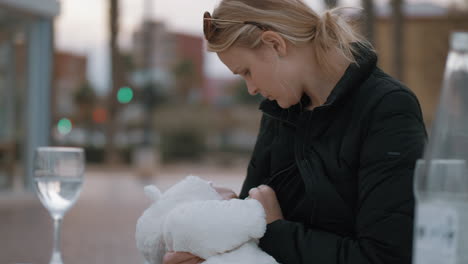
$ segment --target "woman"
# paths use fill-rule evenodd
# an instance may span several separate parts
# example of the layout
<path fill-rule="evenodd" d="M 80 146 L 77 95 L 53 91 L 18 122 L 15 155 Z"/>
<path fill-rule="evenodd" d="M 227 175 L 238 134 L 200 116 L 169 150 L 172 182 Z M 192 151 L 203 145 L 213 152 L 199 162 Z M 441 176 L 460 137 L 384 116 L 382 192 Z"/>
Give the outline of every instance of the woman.
<path fill-rule="evenodd" d="M 320 16 L 299 0 L 222 0 L 212 15 L 205 13 L 204 28 L 209 50 L 217 53 L 220 59 L 234 74 L 238 74 L 245 79 L 250 95 L 261 94 L 267 99 L 260 104 L 263 114 L 260 131 L 240 196 L 259 200 L 265 209 L 268 223 L 266 233 L 258 245 L 280 263 L 361 264 L 411 263 L 414 200 L 412 186 L 415 161 L 422 155 L 426 134 L 419 103 L 414 94 L 402 84 L 386 74 L 376 66 L 377 57 L 370 45 L 352 29 L 335 8 Z M 180 252 L 166 254 L 164 263 L 198 263 L 204 261 L 189 254 Z"/>

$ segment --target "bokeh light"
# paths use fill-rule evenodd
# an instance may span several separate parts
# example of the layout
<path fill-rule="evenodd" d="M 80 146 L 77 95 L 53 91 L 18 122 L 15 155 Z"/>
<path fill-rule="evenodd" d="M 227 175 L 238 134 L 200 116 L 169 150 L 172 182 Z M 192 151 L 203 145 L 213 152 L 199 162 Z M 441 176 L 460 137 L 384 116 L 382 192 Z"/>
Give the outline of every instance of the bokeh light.
<path fill-rule="evenodd" d="M 130 102 L 133 98 L 133 90 L 129 87 L 124 87 L 120 88 L 117 95 L 117 99 L 120 103 L 125 104 Z"/>
<path fill-rule="evenodd" d="M 65 118 L 61 118 L 63 119 L 60 119 L 57 125 L 58 132 L 63 135 L 69 134 L 71 132 L 72 128 L 72 123 L 69 119 Z"/>
<path fill-rule="evenodd" d="M 98 107 L 93 111 L 92 116 L 94 122 L 100 124 L 105 123 L 107 120 L 107 110 L 104 108 Z"/>

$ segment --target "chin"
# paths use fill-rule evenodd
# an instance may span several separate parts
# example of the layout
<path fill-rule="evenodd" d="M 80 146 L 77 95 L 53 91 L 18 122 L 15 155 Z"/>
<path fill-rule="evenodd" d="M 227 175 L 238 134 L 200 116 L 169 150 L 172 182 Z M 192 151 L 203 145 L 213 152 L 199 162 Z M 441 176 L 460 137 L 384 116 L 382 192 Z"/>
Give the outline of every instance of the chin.
<path fill-rule="evenodd" d="M 286 109 L 290 107 L 292 105 L 285 102 L 283 102 L 276 100 L 278 101 L 276 101 L 279 106 L 284 109 Z"/>
<path fill-rule="evenodd" d="M 301 101 L 299 100 L 282 101 L 276 100 L 277 103 L 281 108 L 286 109 L 299 103 Z"/>

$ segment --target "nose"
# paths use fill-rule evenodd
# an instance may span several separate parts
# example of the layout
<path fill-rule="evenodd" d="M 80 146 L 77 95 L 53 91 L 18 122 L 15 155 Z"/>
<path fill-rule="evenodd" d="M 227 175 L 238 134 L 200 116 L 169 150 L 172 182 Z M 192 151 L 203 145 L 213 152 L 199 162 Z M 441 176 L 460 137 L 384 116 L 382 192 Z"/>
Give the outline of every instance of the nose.
<path fill-rule="evenodd" d="M 247 85 L 248 92 L 250 95 L 254 95 L 258 94 L 259 91 L 258 91 L 257 87 L 250 82 L 248 81 L 246 81 L 246 85 Z"/>

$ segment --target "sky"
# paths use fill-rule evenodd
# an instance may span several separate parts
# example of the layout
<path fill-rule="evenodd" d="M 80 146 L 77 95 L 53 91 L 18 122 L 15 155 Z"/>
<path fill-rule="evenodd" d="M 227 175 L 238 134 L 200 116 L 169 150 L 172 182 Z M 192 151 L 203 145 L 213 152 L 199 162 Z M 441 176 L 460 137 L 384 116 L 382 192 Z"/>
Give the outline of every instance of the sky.
<path fill-rule="evenodd" d="M 104 93 L 108 90 L 109 68 L 109 60 L 107 44 L 108 36 L 108 0 L 60 0 L 61 6 L 61 13 L 57 18 L 55 23 L 56 45 L 57 49 L 88 56 L 88 78 L 100 94 Z M 145 9 L 145 14 L 155 19 L 164 21 L 170 31 L 181 32 L 202 36 L 202 26 L 201 18 L 204 11 L 212 11 L 220 0 L 151 0 L 151 8 L 144 8 L 144 2 L 149 0 L 120 0 L 120 33 L 119 44 L 124 49 L 129 49 L 132 33 L 142 21 Z M 233 75 L 217 58 L 215 54 L 206 53 L 206 63 L 205 71 L 209 76 L 218 77 L 228 77 Z M 322 0 L 303 0 L 319 13 L 323 10 Z M 359 6 L 359 0 L 341 0 L 340 5 Z M 449 1 L 458 1 L 456 0 L 430 0 L 439 4 L 445 4 Z M 384 5 L 388 4 L 388 0 L 378 0 L 377 3 Z M 426 2 L 429 0 L 411 0 L 411 2 Z"/>

